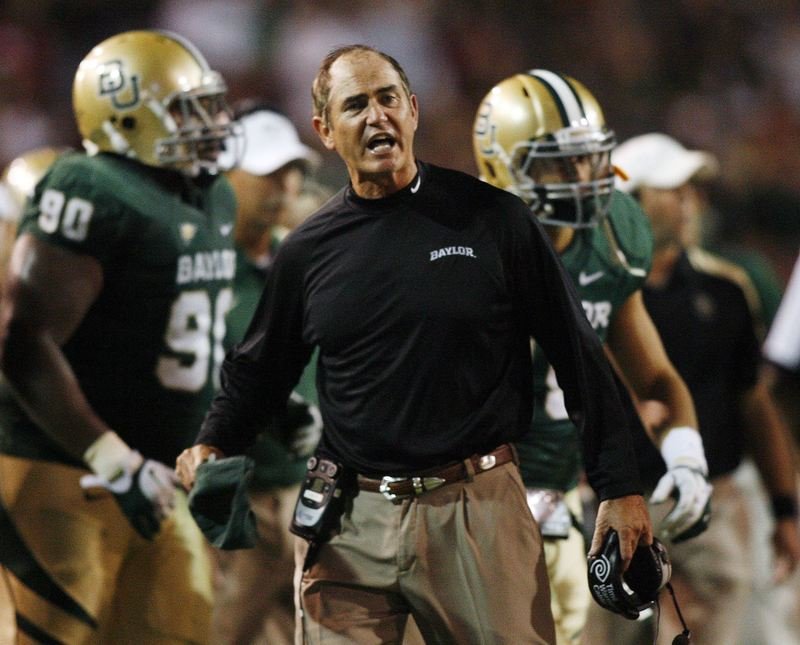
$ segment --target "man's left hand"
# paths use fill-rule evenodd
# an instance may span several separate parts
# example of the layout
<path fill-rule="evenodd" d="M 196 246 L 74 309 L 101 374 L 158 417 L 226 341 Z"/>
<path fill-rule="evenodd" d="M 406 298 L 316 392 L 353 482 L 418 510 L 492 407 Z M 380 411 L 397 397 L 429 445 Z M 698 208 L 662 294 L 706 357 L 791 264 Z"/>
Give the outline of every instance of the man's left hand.
<path fill-rule="evenodd" d="M 595 555 L 600 552 L 605 535 L 610 529 L 614 529 L 618 534 L 620 543 L 620 554 L 626 570 L 638 545 L 652 545 L 653 535 L 652 526 L 645 502 L 641 495 L 629 495 L 619 498 L 604 500 L 599 505 L 595 528 L 589 555 Z"/>

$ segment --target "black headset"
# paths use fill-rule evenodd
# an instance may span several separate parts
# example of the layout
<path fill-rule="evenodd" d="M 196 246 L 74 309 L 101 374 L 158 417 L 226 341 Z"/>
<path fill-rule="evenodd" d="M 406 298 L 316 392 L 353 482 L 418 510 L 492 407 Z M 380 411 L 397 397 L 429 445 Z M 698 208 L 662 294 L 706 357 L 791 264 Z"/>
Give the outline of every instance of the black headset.
<path fill-rule="evenodd" d="M 632 620 L 637 619 L 641 611 L 650 607 L 657 601 L 661 590 L 667 586 L 672 596 L 676 609 L 684 630 L 674 638 L 673 645 L 686 645 L 691 643 L 691 633 L 683 619 L 670 583 L 672 569 L 671 562 L 665 546 L 655 537 L 651 546 L 640 545 L 636 550 L 627 570 L 623 574 L 618 535 L 613 529 L 606 533 L 600 553 L 588 558 L 588 580 L 591 593 L 596 602 L 604 608 Z"/>

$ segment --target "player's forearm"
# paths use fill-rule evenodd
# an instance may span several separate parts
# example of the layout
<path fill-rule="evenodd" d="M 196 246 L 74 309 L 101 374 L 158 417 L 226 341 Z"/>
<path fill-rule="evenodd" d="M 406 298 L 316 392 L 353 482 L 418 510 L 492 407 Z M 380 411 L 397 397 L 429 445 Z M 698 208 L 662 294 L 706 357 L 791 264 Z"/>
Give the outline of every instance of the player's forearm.
<path fill-rule="evenodd" d="M 786 424 L 766 386 L 760 381 L 747 393 L 742 402 L 747 438 L 746 448 L 752 456 L 758 468 L 765 486 L 772 497 L 787 497 L 796 501 L 797 497 L 797 473 L 795 467 L 795 455 L 796 449 Z"/>
<path fill-rule="evenodd" d="M 641 400 L 656 400 L 662 402 L 667 408 L 666 418 L 660 427 L 653 428 L 657 445 L 661 444 L 667 433 L 674 428 L 687 427 L 697 429 L 698 423 L 694 403 L 689 390 L 682 379 L 675 373 L 675 375 L 665 374 L 654 380 L 650 386 L 637 393 Z"/>
<path fill-rule="evenodd" d="M 93 411 L 81 389 L 74 374 L 57 344 L 45 333 L 30 333 L 12 328 L 4 340 L 0 367 L 22 406 L 35 423 L 71 455 L 81 459 L 86 448 L 104 432 L 110 429 Z"/>

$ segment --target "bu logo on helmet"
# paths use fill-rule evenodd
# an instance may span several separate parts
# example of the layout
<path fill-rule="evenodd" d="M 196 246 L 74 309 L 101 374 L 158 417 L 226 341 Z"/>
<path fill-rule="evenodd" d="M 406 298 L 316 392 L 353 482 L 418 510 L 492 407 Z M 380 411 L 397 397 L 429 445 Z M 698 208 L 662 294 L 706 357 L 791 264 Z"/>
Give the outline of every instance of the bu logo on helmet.
<path fill-rule="evenodd" d="M 122 61 L 114 60 L 103 64 L 102 69 L 98 76 L 99 86 L 99 94 L 102 96 L 111 95 L 111 99 L 115 108 L 120 109 L 126 109 L 134 106 L 139 102 L 140 98 L 138 76 L 134 75 L 130 76 L 129 83 L 123 69 Z M 120 94 L 124 92 L 130 92 L 130 97 L 126 100 L 120 98 Z"/>
<path fill-rule="evenodd" d="M 485 100 L 479 108 L 474 125 L 474 139 L 476 147 L 479 147 L 482 153 L 488 156 L 493 156 L 498 153 L 495 146 L 496 128 L 490 119 L 492 110 L 492 104 Z"/>

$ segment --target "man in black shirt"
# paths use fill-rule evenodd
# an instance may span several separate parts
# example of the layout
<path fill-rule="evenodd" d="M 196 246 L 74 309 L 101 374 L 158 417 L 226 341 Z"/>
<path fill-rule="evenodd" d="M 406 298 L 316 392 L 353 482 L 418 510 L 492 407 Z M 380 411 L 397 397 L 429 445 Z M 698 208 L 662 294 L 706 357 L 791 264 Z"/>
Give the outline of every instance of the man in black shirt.
<path fill-rule="evenodd" d="M 306 642 L 399 642 L 411 612 L 427 642 L 551 643 L 555 641 L 541 539 L 528 509 L 511 442 L 529 425 L 532 408 L 531 336 L 544 348 L 565 392 L 568 410 L 582 431 L 587 476 L 601 499 L 592 551 L 596 553 L 606 532 L 614 527 L 622 538 L 622 557 L 629 561 L 637 545 L 652 542 L 652 530 L 641 493 L 626 421 L 632 403 L 617 382 L 574 291 L 540 225 L 520 199 L 465 174 L 417 161 L 412 150 L 419 109 L 404 72 L 393 57 L 359 44 L 338 49 L 326 57 L 314 82 L 314 126 L 326 148 L 337 151 L 347 166 L 351 183 L 289 236 L 278 251 L 259 308 L 243 342 L 230 353 L 221 370 L 222 388 L 205 420 L 195 446 L 178 459 L 178 473 L 189 487 L 197 466 L 210 457 L 241 453 L 270 416 L 279 413 L 314 347 L 319 347 L 318 391 L 325 428 L 317 454 L 340 464 L 349 483 L 339 530 L 309 558 L 305 543 L 298 543 L 297 576 L 298 628 Z"/>

